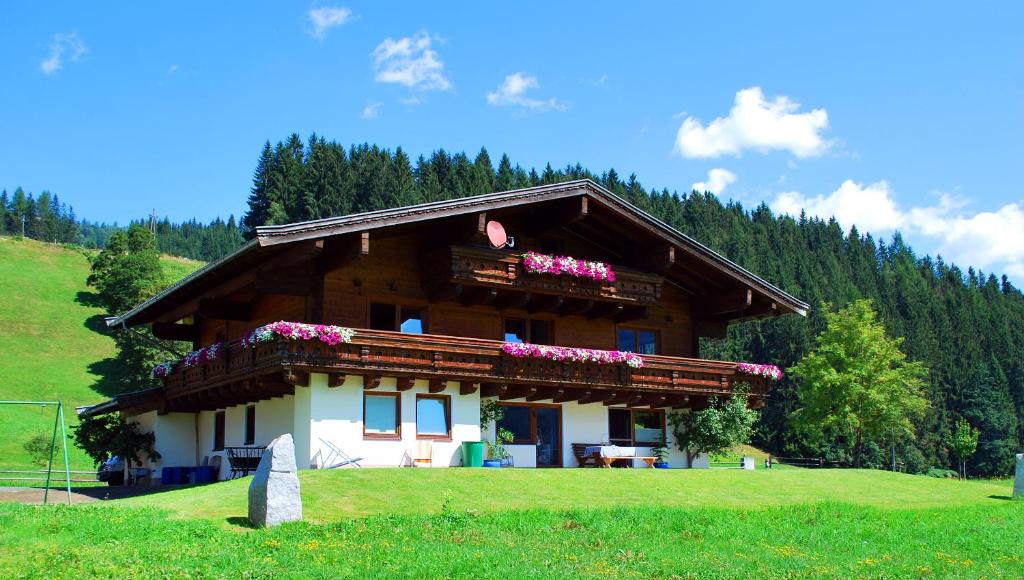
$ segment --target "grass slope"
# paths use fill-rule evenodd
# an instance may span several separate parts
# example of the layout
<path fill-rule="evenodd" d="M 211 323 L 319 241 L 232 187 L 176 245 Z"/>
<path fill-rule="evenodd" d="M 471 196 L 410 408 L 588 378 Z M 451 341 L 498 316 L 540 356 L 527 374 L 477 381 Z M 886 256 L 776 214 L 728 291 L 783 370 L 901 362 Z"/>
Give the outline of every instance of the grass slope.
<path fill-rule="evenodd" d="M 424 514 L 438 511 L 448 493 L 451 509 L 485 512 L 532 509 L 555 509 L 624 506 L 692 507 L 697 506 L 741 507 L 790 505 L 824 500 L 889 509 L 922 509 L 1002 503 L 1013 489 L 1007 481 L 956 481 L 871 470 L 728 470 L 560 469 L 538 470 L 516 469 L 343 469 L 300 472 L 305 519 L 321 523 L 386 514 Z M 116 501 L 120 505 L 166 508 L 176 517 L 221 520 L 247 515 L 247 489 L 250 477 L 211 485 L 185 488 Z"/>
<path fill-rule="evenodd" d="M 774 472 L 602 470 L 367 470 L 303 473 L 305 513 L 330 524 L 293 523 L 269 530 L 248 530 L 237 525 L 244 510 L 245 480 L 162 493 L 145 498 L 175 511 L 125 507 L 147 502 L 136 500 L 78 507 L 0 505 L 0 573 L 49 578 L 55 568 L 67 576 L 396 577 L 560 578 L 567 577 L 776 577 L 794 575 L 837 577 L 939 576 L 944 577 L 1020 577 L 1024 565 L 1019 547 L 1024 540 L 1024 501 L 1006 501 L 1009 482 L 963 483 L 881 472 L 792 470 Z M 221 519 L 229 513 L 230 530 Z"/>
<path fill-rule="evenodd" d="M 104 312 L 91 301 L 92 291 L 84 284 L 89 272 L 89 258 L 83 251 L 19 238 L 0 237 L 0 354 L 0 400 L 60 400 L 66 405 L 65 414 L 69 425 L 75 421 L 74 407 L 97 402 L 105 398 L 103 382 L 104 373 L 113 371 L 114 340 L 102 333 Z M 0 406 L 0 468 L 27 468 L 31 462 L 21 446 L 34 433 L 51 433 L 55 409 Z M 178 258 L 164 258 L 162 262 L 167 278 L 176 280 L 198 267 L 199 263 Z M 93 462 L 73 447 L 72 468 L 91 469 Z"/>

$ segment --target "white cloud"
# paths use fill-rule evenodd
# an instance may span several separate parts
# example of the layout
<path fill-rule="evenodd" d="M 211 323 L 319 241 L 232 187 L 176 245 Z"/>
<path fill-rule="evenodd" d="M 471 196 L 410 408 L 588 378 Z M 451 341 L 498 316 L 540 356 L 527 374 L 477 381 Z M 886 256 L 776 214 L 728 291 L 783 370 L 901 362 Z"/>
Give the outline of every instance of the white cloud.
<path fill-rule="evenodd" d="M 826 109 L 816 109 L 799 114 L 800 104 L 782 95 L 768 101 L 760 88 L 755 86 L 736 92 L 734 104 L 728 116 L 716 118 L 705 127 L 697 118 L 687 115 L 677 133 L 675 150 L 686 158 L 710 158 L 726 155 L 739 155 L 746 149 L 767 152 L 774 150 L 790 151 L 798 157 L 809 157 L 821 155 L 833 144 L 820 134 L 828 127 L 828 115 Z"/>
<path fill-rule="evenodd" d="M 312 27 L 310 34 L 315 38 L 322 40 L 330 29 L 343 25 L 352 17 L 352 11 L 346 7 L 321 7 L 308 10 L 307 16 Z"/>
<path fill-rule="evenodd" d="M 865 185 L 847 179 L 832 194 L 809 197 L 794 191 L 777 194 L 770 204 L 774 211 L 797 216 L 803 208 L 809 215 L 825 218 L 834 217 L 845 229 L 855 224 L 862 233 L 869 232 L 878 235 L 887 235 L 899 230 L 932 242 L 934 246 L 926 250 L 929 254 L 942 255 L 948 261 L 987 270 L 999 270 L 1024 281 L 1024 204 L 1015 202 L 1005 205 L 994 211 L 984 211 L 972 214 L 962 211 L 968 202 L 943 193 L 936 204 L 902 209 L 896 200 L 889 184 L 885 180 Z"/>
<path fill-rule="evenodd" d="M 76 62 L 89 50 L 84 43 L 77 35 L 77 33 L 73 32 L 65 34 L 63 33 L 54 34 L 51 39 L 50 50 L 49 57 L 40 62 L 40 70 L 45 74 L 49 75 L 54 73 L 62 68 L 65 57 L 71 62 Z"/>
<path fill-rule="evenodd" d="M 374 80 L 383 83 L 397 83 L 416 90 L 451 90 L 452 86 L 444 73 L 444 65 L 436 51 L 431 48 L 432 38 L 425 30 L 410 37 L 403 37 L 396 40 L 387 38 L 377 46 L 371 55 L 376 72 Z"/>
<path fill-rule="evenodd" d="M 181 67 L 177 64 L 172 64 L 168 69 L 166 74 L 169 76 L 177 72 L 180 68 Z"/>
<path fill-rule="evenodd" d="M 378 118 L 379 110 L 383 103 L 379 102 L 368 104 L 363 108 L 361 115 L 362 119 L 373 119 Z"/>
<path fill-rule="evenodd" d="M 411 95 L 411 96 L 398 99 L 400 103 L 409 106 L 414 106 L 418 105 L 422 102 L 419 97 L 415 95 Z"/>
<path fill-rule="evenodd" d="M 720 194 L 731 184 L 737 180 L 737 176 L 732 172 L 722 168 L 713 168 L 708 173 L 707 181 L 703 182 L 696 182 L 692 185 L 692 189 L 699 192 L 703 192 L 708 191 L 716 194 Z"/>
<path fill-rule="evenodd" d="M 834 217 L 846 227 L 856 224 L 861 231 L 869 231 L 875 233 L 889 233 L 903 227 L 906 222 L 904 213 L 899 210 L 893 197 L 889 184 L 884 180 L 865 185 L 847 179 L 835 191 L 828 195 L 807 196 L 795 191 L 779 193 L 770 204 L 774 211 L 797 216 L 803 209 L 810 215 L 826 218 Z"/>
<path fill-rule="evenodd" d="M 517 106 L 536 111 L 564 111 L 568 109 L 567 104 L 559 102 L 555 97 L 545 100 L 527 97 L 526 92 L 532 89 L 539 89 L 539 84 L 536 77 L 522 72 L 517 72 L 506 76 L 500 87 L 488 93 L 486 98 L 488 103 L 495 106 L 504 106 L 508 105 Z"/>

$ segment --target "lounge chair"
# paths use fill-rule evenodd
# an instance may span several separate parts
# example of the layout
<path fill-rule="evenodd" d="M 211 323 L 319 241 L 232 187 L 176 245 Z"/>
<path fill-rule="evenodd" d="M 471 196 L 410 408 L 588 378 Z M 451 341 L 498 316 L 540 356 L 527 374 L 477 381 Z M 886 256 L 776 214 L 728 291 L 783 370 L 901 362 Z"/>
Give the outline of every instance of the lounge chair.
<path fill-rule="evenodd" d="M 360 457 L 351 457 L 331 442 L 323 438 L 319 438 L 321 442 L 328 450 L 327 455 L 323 454 L 323 449 L 318 450 L 318 453 L 321 457 L 320 469 L 333 469 L 349 465 L 356 467 L 361 467 L 359 462 L 364 459 Z"/>

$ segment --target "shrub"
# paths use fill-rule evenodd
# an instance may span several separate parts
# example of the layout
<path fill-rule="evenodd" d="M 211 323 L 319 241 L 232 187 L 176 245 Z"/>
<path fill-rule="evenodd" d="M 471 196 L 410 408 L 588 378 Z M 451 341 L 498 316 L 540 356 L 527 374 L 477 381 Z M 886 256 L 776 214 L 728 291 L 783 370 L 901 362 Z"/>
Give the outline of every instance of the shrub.
<path fill-rule="evenodd" d="M 959 475 L 956 471 L 942 468 L 930 467 L 925 474 L 926 475 L 932 477 L 948 479 L 958 479 Z"/>
<path fill-rule="evenodd" d="M 44 432 L 40 432 L 32 436 L 24 442 L 23 447 L 30 456 L 33 462 L 41 466 L 46 466 L 49 461 L 52 436 Z"/>

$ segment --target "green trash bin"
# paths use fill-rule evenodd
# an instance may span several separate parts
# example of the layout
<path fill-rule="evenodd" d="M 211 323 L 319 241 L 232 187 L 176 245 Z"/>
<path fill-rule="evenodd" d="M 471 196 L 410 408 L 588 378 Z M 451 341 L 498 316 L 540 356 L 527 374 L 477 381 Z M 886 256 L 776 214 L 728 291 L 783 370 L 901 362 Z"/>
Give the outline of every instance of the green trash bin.
<path fill-rule="evenodd" d="M 463 467 L 482 467 L 483 463 L 484 446 L 484 442 L 480 441 L 474 441 L 470 442 L 463 442 L 462 445 Z"/>

